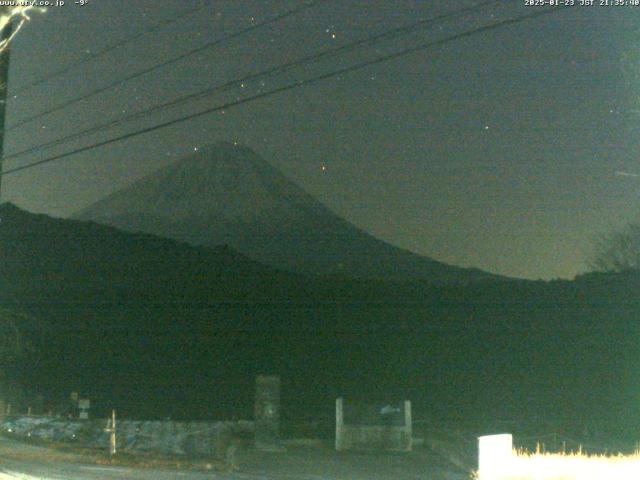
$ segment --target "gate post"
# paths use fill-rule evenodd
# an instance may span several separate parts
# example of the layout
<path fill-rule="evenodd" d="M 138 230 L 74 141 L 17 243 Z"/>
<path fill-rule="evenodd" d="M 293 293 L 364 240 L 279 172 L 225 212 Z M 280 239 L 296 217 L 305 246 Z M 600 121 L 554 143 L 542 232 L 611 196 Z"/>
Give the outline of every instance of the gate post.
<path fill-rule="evenodd" d="M 280 423 L 280 376 L 257 375 L 256 380 L 255 409 L 255 444 L 258 449 L 269 450 L 282 450 L 279 437 Z"/>

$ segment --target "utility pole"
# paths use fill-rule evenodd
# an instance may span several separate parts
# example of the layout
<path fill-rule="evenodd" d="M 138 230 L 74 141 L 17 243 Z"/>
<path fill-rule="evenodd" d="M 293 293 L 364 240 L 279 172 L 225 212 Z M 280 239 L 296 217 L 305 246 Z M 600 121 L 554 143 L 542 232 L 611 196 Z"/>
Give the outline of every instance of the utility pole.
<path fill-rule="evenodd" d="M 10 47 L 8 44 L 4 50 L 0 54 L 0 203 L 2 198 L 2 180 L 4 147 L 5 129 L 5 120 L 7 100 L 8 82 L 10 51 Z M 13 23 L 11 19 L 1 33 L 1 40 L 7 40 L 10 38 L 13 31 Z M 0 7 L 0 15 L 7 13 L 11 7 Z"/>

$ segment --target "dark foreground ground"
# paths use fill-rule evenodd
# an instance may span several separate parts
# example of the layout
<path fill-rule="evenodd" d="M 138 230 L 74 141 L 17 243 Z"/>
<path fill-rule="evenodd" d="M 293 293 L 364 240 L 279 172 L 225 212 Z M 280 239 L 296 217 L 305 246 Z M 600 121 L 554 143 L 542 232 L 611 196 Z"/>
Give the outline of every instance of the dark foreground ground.
<path fill-rule="evenodd" d="M 196 480 L 204 479 L 239 480 L 408 480 L 416 479 L 427 480 L 468 480 L 472 465 L 466 464 L 470 459 L 459 457 L 454 453 L 442 453 L 438 445 L 424 445 L 409 453 L 404 454 L 378 453 L 336 453 L 330 446 L 316 443 L 288 445 L 285 452 L 264 452 L 249 448 L 242 449 L 237 456 L 238 469 L 231 473 L 213 465 L 201 464 L 197 468 L 179 469 L 168 469 L 142 466 L 102 465 L 87 461 L 86 457 L 73 453 L 67 453 L 43 447 L 25 444 L 11 439 L 0 438 L 0 480 L 9 479 L 51 479 L 80 480 L 107 479 L 166 480 L 173 479 Z"/>

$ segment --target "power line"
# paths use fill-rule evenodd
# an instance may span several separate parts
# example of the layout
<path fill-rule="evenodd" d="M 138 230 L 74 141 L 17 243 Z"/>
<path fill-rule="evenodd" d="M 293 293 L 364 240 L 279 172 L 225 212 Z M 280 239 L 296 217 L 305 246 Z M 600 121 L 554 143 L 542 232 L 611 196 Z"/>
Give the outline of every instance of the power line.
<path fill-rule="evenodd" d="M 315 84 L 327 79 L 408 55 L 432 47 L 444 45 L 457 40 L 493 30 L 509 25 L 520 23 L 527 20 L 563 10 L 569 7 L 558 6 L 505 20 L 450 36 L 439 40 L 426 43 L 337 70 L 303 80 L 299 80 L 281 87 L 265 92 L 210 108 L 169 121 L 122 135 L 100 142 L 57 155 L 5 171 L 0 175 L 4 176 L 62 159 L 107 145 L 125 140 L 210 114 L 274 95 L 303 86 Z"/>
<path fill-rule="evenodd" d="M 154 71 L 175 63 L 225 42 L 273 23 L 278 22 L 288 17 L 296 14 L 327 0 L 313 0 L 300 7 L 289 10 L 272 18 L 243 29 L 215 40 L 159 63 L 102 87 L 76 98 L 54 106 L 49 109 L 37 114 L 24 118 L 6 129 L 7 132 L 18 128 L 37 119 L 68 107 L 74 104 L 96 95 L 112 89 L 132 80 L 136 79 Z"/>
<path fill-rule="evenodd" d="M 14 92 L 14 97 L 35 87 L 66 74 L 73 69 L 83 64 L 97 59 L 117 49 L 135 41 L 149 34 L 168 26 L 179 22 L 185 18 L 194 14 L 210 6 L 206 4 L 190 10 L 180 15 L 161 21 L 150 27 L 140 32 L 127 37 L 119 41 L 104 47 L 103 49 L 85 55 L 79 59 L 56 71 L 47 76 L 23 86 Z"/>
<path fill-rule="evenodd" d="M 420 28 L 448 19 L 485 8 L 490 5 L 503 2 L 506 0 L 488 0 L 470 7 L 462 8 L 387 31 L 322 52 L 317 53 L 237 79 L 184 96 L 99 125 L 35 146 L 13 153 L 4 157 L 6 159 L 11 159 L 35 152 L 51 148 L 88 135 L 112 128 L 121 124 L 147 116 L 153 113 L 183 104 L 193 100 L 202 98 L 238 85 L 278 73 L 282 73 L 310 62 L 333 56 L 365 46 L 370 46 L 378 42 L 412 32 Z"/>

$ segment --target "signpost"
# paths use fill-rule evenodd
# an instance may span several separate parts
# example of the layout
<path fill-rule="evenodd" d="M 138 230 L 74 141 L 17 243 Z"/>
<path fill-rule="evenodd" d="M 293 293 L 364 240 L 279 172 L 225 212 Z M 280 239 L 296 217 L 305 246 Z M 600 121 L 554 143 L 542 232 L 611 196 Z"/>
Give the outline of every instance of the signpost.
<path fill-rule="evenodd" d="M 78 402 L 78 408 L 79 412 L 78 417 L 79 419 L 84 420 L 88 419 L 89 417 L 90 400 L 88 399 L 79 399 Z"/>

